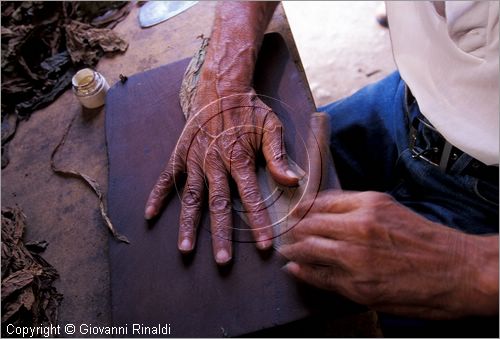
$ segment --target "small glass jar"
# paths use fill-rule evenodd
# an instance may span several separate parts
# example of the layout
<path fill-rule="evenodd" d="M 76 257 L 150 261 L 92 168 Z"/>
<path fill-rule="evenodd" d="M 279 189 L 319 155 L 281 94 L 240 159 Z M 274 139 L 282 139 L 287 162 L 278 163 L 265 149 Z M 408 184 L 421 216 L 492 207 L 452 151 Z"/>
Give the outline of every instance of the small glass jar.
<path fill-rule="evenodd" d="M 88 68 L 86 68 L 79 71 L 73 76 L 72 80 L 73 92 L 83 106 L 91 109 L 100 107 L 104 105 L 106 94 L 109 88 L 109 86 L 105 78 L 100 73 Z"/>

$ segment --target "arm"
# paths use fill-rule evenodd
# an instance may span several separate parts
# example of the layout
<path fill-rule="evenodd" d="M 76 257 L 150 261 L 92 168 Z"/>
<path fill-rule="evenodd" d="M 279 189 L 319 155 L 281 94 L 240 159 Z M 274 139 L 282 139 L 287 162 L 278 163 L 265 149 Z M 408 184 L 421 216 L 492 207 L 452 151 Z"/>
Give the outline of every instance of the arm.
<path fill-rule="evenodd" d="M 472 315 L 493 315 L 498 314 L 499 310 L 499 239 L 498 235 L 481 236 L 461 234 L 465 239 L 466 244 L 464 251 L 465 263 L 463 263 L 463 271 L 461 274 L 463 278 L 463 287 L 465 294 L 463 298 L 461 307 L 465 313 Z"/>
<path fill-rule="evenodd" d="M 180 217 L 178 247 L 181 252 L 188 253 L 194 249 L 196 238 L 196 230 L 204 204 L 205 192 L 208 185 L 208 205 L 210 212 L 213 254 L 216 262 L 221 265 L 227 264 L 232 258 L 232 213 L 229 177 L 234 179 L 251 227 L 257 248 L 263 250 L 271 248 L 273 236 L 270 219 L 260 192 L 255 171 L 255 153 L 262 151 L 270 174 L 280 185 L 297 185 L 299 177 L 290 170 L 282 141 L 282 125 L 276 115 L 258 97 L 252 87 L 253 74 L 258 51 L 267 25 L 277 3 L 257 2 L 218 3 L 213 31 L 206 58 L 202 68 L 192 111 L 176 147 L 153 189 L 146 204 L 145 219 L 151 219 L 158 215 L 166 198 L 175 187 L 175 182 L 180 175 L 187 173 L 187 178 L 182 197 L 182 207 Z"/>
<path fill-rule="evenodd" d="M 498 249 L 498 236 L 483 236 L 469 235 L 428 220 L 399 204 L 386 194 L 371 192 L 356 193 L 352 192 L 334 194 L 330 193 L 318 197 L 309 213 L 292 231 L 296 242 L 282 248 L 281 252 L 292 261 L 286 267 L 289 272 L 299 278 L 319 287 L 336 291 L 359 303 L 367 305 L 379 311 L 415 317 L 430 318 L 456 318 L 461 316 L 498 314 L 498 276 L 499 272 Z M 305 207 L 312 205 L 304 202 Z"/>
<path fill-rule="evenodd" d="M 205 83 L 213 83 L 218 94 L 222 95 L 251 89 L 255 64 L 265 31 L 278 2 L 220 2 L 217 7 L 216 14 L 209 47 L 201 75 L 201 81 Z"/>

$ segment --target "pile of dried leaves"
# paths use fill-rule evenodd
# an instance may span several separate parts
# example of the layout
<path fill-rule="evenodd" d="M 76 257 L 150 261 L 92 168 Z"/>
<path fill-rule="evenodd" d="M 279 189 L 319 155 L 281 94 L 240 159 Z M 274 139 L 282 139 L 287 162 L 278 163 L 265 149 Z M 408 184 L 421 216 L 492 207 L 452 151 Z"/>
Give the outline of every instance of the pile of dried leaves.
<path fill-rule="evenodd" d="M 89 2 L 3 1 L 1 8 L 1 71 L 2 150 L 2 169 L 8 164 L 7 144 L 14 135 L 18 120 L 27 119 L 33 111 L 46 106 L 52 102 L 66 89 L 70 86 L 72 77 L 77 70 L 83 67 L 94 67 L 105 53 L 124 52 L 129 44 L 112 31 L 113 27 L 127 16 L 131 8 L 131 3 L 122 1 L 116 2 Z"/>
<path fill-rule="evenodd" d="M 47 246 L 47 242 L 28 243 L 24 245 L 22 238 L 26 224 L 24 215 L 20 208 L 2 208 L 1 270 L 2 332 L 5 336 L 6 325 L 24 326 L 57 325 L 58 308 L 63 298 L 52 285 L 53 281 L 59 277 L 55 268 L 45 261 L 38 253 L 44 250 Z"/>

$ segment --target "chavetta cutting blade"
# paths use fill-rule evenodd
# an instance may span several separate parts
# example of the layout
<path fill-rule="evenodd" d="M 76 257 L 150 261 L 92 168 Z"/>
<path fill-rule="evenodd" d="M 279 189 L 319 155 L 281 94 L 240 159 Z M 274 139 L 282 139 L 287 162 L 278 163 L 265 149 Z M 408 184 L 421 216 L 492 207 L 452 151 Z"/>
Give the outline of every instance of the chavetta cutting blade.
<path fill-rule="evenodd" d="M 139 18 L 140 24 L 142 28 L 150 27 L 166 20 L 182 12 L 196 4 L 199 1 L 149 1 L 141 7 L 139 14 Z"/>

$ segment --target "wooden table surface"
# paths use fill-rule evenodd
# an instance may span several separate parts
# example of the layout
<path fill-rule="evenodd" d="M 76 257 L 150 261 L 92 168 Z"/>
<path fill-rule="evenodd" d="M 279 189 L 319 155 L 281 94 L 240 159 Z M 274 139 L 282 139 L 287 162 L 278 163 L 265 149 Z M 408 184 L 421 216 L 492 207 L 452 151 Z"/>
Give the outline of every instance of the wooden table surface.
<path fill-rule="evenodd" d="M 43 256 L 61 273 L 55 287 L 65 296 L 60 311 L 60 323 L 111 325 L 108 249 L 109 233 L 101 219 L 97 199 L 84 183 L 76 179 L 60 177 L 51 172 L 50 155 L 73 116 L 78 115 L 65 145 L 55 158 L 59 166 L 75 168 L 96 179 L 106 192 L 108 171 L 104 124 L 104 108 L 94 112 L 84 112 L 70 89 L 68 90 L 51 105 L 34 113 L 29 120 L 21 123 L 10 146 L 10 163 L 2 172 L 2 206 L 20 205 L 23 209 L 28 221 L 26 240 L 45 240 L 50 243 Z M 199 35 L 209 36 L 214 15 L 215 2 L 199 2 L 197 5 L 165 22 L 146 29 L 140 27 L 138 19 L 139 8 L 134 5 L 132 12 L 114 30 L 130 42 L 126 53 L 101 59 L 97 67 L 111 85 L 119 80 L 119 74 L 130 75 L 192 56 L 200 44 Z M 283 11 L 279 5 L 268 31 L 278 31 L 284 36 L 295 60 L 300 64 L 297 51 Z"/>

